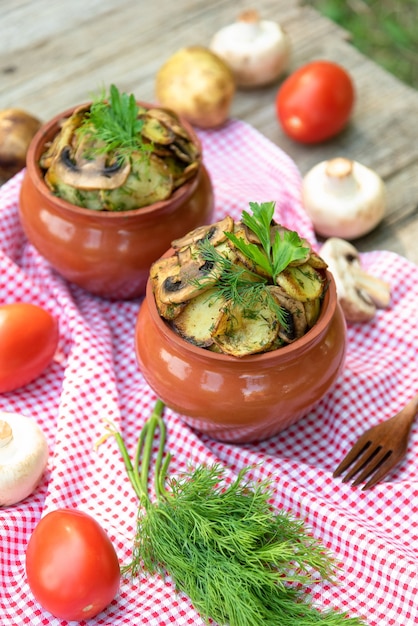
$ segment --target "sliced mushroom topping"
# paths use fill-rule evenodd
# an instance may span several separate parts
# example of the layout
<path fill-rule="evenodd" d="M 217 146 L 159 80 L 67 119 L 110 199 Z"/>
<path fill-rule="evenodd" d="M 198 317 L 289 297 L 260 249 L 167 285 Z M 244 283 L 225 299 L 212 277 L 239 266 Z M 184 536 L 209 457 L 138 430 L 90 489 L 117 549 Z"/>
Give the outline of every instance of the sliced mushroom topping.
<path fill-rule="evenodd" d="M 78 163 L 71 158 L 70 146 L 65 146 L 50 168 L 51 171 L 50 176 L 54 175 L 63 183 L 80 189 L 87 190 L 104 189 L 106 190 L 115 189 L 123 185 L 128 177 L 131 170 L 131 166 L 129 161 L 115 161 L 109 165 L 105 164 L 106 159 L 105 155 L 90 161 L 85 160 L 81 163 Z"/>
<path fill-rule="evenodd" d="M 290 343 L 304 335 L 308 326 L 304 304 L 288 296 L 284 290 L 276 286 L 271 286 L 270 290 L 273 296 L 281 308 L 283 309 L 286 320 L 286 324 L 279 329 L 278 336 L 287 343 Z"/>
<path fill-rule="evenodd" d="M 337 291 L 337 295 L 347 321 L 352 322 L 368 322 L 375 316 L 377 308 L 387 308 L 390 303 L 390 285 L 384 281 L 365 272 L 361 266 L 359 253 L 353 245 L 343 239 L 335 238 L 329 238 L 323 245 L 321 249 L 321 257 L 327 262 L 329 270 L 334 275 Z"/>
<path fill-rule="evenodd" d="M 179 122 L 179 118 L 174 112 L 167 109 L 161 108 L 152 108 L 147 111 L 147 115 L 158 120 L 171 130 L 172 130 L 174 134 L 179 136 L 186 140 L 190 140 L 190 137 L 186 130 Z"/>
<path fill-rule="evenodd" d="M 226 240 L 225 232 L 229 232 L 233 230 L 234 226 L 233 220 L 230 216 L 226 216 L 224 219 L 211 225 L 207 225 L 199 227 L 182 237 L 172 241 L 172 246 L 175 250 L 193 244 L 195 244 L 207 238 L 214 246 Z"/>
<path fill-rule="evenodd" d="M 181 139 L 182 138 L 177 138 L 171 145 L 171 149 L 174 154 L 182 161 L 189 164 L 193 162 L 196 158 L 196 152 L 192 149 L 192 145 L 191 143 Z"/>
<path fill-rule="evenodd" d="M 196 161 L 188 165 L 184 169 L 181 175 L 174 177 L 174 187 L 177 188 L 184 184 L 186 182 L 191 179 L 196 175 L 199 168 L 199 165 Z"/>
<path fill-rule="evenodd" d="M 161 288 L 159 294 L 162 302 L 169 304 L 186 302 L 207 290 L 215 284 L 220 272 L 211 262 L 205 261 L 200 257 L 194 258 L 175 269 L 173 273 L 167 275 L 161 283 Z"/>
<path fill-rule="evenodd" d="M 70 117 L 62 120 L 60 132 L 57 134 L 45 153 L 42 154 L 40 160 L 40 166 L 44 169 L 48 169 L 52 164 L 55 159 L 57 159 L 64 148 L 71 145 L 73 136 L 76 129 L 80 124 L 84 115 L 89 108 L 88 106 L 83 106 L 76 109 Z"/>
<path fill-rule="evenodd" d="M 188 245 L 181 248 L 180 248 L 176 251 L 176 255 L 180 266 L 191 262 L 192 258 L 192 256 L 196 251 L 195 246 L 191 245 Z"/>
<path fill-rule="evenodd" d="M 154 295 L 157 308 L 160 316 L 167 320 L 171 321 L 177 318 L 187 306 L 188 302 L 176 303 L 166 303 L 161 300 L 160 294 L 161 290 L 161 286 L 158 284 L 154 291 Z"/>
<path fill-rule="evenodd" d="M 161 282 L 167 275 L 174 272 L 176 268 L 179 270 L 179 265 L 178 260 L 176 256 L 170 256 L 166 257 L 163 257 L 154 262 L 151 266 L 150 271 L 150 278 L 153 285 L 154 286 Z"/>
<path fill-rule="evenodd" d="M 174 133 L 168 127 L 161 123 L 158 119 L 147 116 L 145 116 L 144 123 L 141 130 L 142 136 L 154 143 L 165 145 L 172 144 L 176 137 Z"/>

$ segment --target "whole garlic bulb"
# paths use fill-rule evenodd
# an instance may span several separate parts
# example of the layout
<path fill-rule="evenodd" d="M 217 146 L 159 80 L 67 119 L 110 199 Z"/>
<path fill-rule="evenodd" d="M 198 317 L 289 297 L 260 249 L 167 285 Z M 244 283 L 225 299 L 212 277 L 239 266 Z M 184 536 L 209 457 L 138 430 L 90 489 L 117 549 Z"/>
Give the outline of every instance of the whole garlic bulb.
<path fill-rule="evenodd" d="M 348 240 L 355 239 L 368 233 L 378 225 L 384 216 L 386 208 L 386 189 L 383 181 L 377 173 L 356 161 L 341 157 L 316 164 L 304 177 L 302 185 L 302 203 L 313 224 L 315 231 L 320 235 L 326 237 L 338 237 Z"/>

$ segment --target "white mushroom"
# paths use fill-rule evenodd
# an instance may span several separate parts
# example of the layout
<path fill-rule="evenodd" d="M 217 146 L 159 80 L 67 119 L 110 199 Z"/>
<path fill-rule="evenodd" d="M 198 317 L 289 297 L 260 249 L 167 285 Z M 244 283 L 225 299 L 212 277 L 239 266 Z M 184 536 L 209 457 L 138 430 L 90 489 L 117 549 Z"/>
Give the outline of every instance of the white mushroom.
<path fill-rule="evenodd" d="M 312 168 L 304 177 L 302 188 L 302 199 L 305 210 L 311 219 L 316 232 L 325 237 L 339 237 L 350 240 L 363 236 L 377 226 L 384 216 L 386 205 L 386 191 L 383 181 L 377 173 L 356 161 L 341 157 L 327 161 L 323 161 Z"/>
<path fill-rule="evenodd" d="M 48 448 L 46 439 L 43 432 L 36 422 L 29 418 L 19 414 L 0 411 L 0 506 L 8 506 L 21 501 L 33 492 L 37 486 L 45 470 L 48 458 Z"/>
<path fill-rule="evenodd" d="M 323 245 L 320 252 L 321 256 L 328 264 L 328 269 L 333 275 L 336 284 L 337 296 L 343 310 L 347 322 L 368 322 L 375 316 L 377 308 L 388 308 L 391 298 L 390 285 L 381 279 L 366 272 L 362 269 L 358 251 L 351 243 L 339 238 L 329 238 Z"/>
<path fill-rule="evenodd" d="M 261 20 L 257 11 L 253 10 L 247 10 L 239 16 L 236 22 L 222 28 L 214 35 L 210 44 L 210 49 L 227 63 L 233 72 L 237 86 L 246 87 L 256 87 L 265 85 L 274 81 L 286 70 L 289 63 L 291 49 L 290 40 L 287 34 L 278 23 L 268 20 Z"/>

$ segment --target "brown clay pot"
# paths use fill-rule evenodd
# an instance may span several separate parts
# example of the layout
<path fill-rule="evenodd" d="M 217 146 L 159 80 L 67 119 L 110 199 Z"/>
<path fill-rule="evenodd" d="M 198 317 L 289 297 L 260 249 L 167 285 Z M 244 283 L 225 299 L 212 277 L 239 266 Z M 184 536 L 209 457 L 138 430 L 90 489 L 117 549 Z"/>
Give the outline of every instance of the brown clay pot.
<path fill-rule="evenodd" d="M 135 210 L 119 212 L 96 211 L 79 207 L 53 195 L 45 183 L 38 163 L 45 146 L 58 132 L 60 120 L 71 115 L 74 107 L 56 116 L 40 128 L 30 144 L 27 155 L 27 166 L 20 193 L 20 220 L 27 238 L 39 252 L 63 277 L 96 295 L 116 299 L 136 298 L 143 295 L 151 264 L 169 248 L 172 240 L 197 227 L 211 222 L 214 206 L 213 188 L 208 172 L 202 164 L 195 177 L 176 190 L 168 200 Z M 199 140 L 188 122 L 181 121 L 198 145 Z M 141 102 L 142 106 L 152 106 Z"/>
<path fill-rule="evenodd" d="M 184 422 L 198 431 L 225 442 L 243 443 L 269 438 L 297 421 L 322 399 L 334 384 L 343 368 L 346 350 L 346 327 L 344 317 L 337 299 L 334 278 L 327 272 L 329 283 L 318 322 L 307 334 L 290 345 L 271 352 L 240 358 L 208 351 L 190 344 L 177 335 L 159 315 L 150 282 L 147 286 L 146 296 L 140 308 L 135 331 L 135 345 L 138 363 L 144 377 L 152 389 L 165 404 L 179 413 Z"/>

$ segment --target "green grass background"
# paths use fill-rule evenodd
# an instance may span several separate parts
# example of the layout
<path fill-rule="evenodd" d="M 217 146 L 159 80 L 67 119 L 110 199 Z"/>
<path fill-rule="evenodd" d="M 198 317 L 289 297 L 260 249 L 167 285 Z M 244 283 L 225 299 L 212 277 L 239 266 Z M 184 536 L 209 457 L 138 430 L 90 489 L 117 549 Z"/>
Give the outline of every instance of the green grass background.
<path fill-rule="evenodd" d="M 351 43 L 364 54 L 406 83 L 418 89 L 418 0 L 304 0 L 304 4 L 312 6 L 347 30 L 351 35 Z"/>

